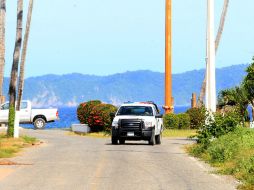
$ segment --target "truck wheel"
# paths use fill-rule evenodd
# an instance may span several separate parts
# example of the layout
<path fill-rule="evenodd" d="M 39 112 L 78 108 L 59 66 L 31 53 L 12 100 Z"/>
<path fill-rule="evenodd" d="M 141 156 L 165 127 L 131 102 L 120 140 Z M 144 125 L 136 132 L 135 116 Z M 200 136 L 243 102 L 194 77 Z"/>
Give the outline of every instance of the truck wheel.
<path fill-rule="evenodd" d="M 161 134 L 157 135 L 155 137 L 156 144 L 161 144 Z"/>
<path fill-rule="evenodd" d="M 111 140 L 113 145 L 117 145 L 118 143 L 118 139 L 117 138 L 112 136 Z"/>
<path fill-rule="evenodd" d="M 120 144 L 125 144 L 125 140 L 123 139 L 121 139 L 119 140 Z"/>
<path fill-rule="evenodd" d="M 154 131 L 153 131 L 152 135 L 149 141 L 149 145 L 153 145 L 151 146 L 155 145 L 155 136 Z"/>
<path fill-rule="evenodd" d="M 38 118 L 34 121 L 34 125 L 35 129 L 44 129 L 46 124 L 45 120 L 42 118 Z"/>

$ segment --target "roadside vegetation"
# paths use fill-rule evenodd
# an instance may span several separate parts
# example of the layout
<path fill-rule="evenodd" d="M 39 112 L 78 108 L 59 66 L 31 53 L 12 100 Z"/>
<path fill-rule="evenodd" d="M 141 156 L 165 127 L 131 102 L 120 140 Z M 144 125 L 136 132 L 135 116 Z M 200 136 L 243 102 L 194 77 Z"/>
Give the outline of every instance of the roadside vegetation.
<path fill-rule="evenodd" d="M 98 132 L 84 133 L 80 133 L 69 131 L 71 132 L 66 133 L 71 136 L 73 136 L 71 135 L 76 136 L 90 137 L 95 138 L 108 138 L 112 135 L 110 133 L 106 132 Z"/>
<path fill-rule="evenodd" d="M 175 138 L 180 137 L 188 137 L 195 136 L 197 133 L 196 134 L 197 130 L 189 129 L 184 130 L 174 129 L 165 129 L 163 132 L 163 137 Z"/>
<path fill-rule="evenodd" d="M 166 114 L 163 119 L 164 121 L 164 126 L 166 129 L 183 130 L 196 130 L 200 128 L 203 124 L 205 120 L 206 116 L 206 112 L 204 107 L 200 107 L 202 108 L 193 108 L 189 109 L 186 113 L 174 114 L 175 113 Z"/>
<path fill-rule="evenodd" d="M 248 113 L 247 108 L 250 104 L 254 108 L 254 58 L 252 63 L 246 70 L 247 74 L 243 81 L 240 85 L 230 89 L 226 89 L 220 92 L 218 102 L 217 112 L 214 114 L 206 114 L 206 121 L 199 128 L 196 136 L 197 140 L 197 144 L 187 147 L 187 150 L 190 154 L 203 160 L 218 168 L 218 173 L 229 175 L 232 175 L 243 183 L 238 188 L 248 190 L 254 189 L 254 129 L 248 129 L 250 119 Z M 251 114 L 254 114 L 253 110 Z"/>
<path fill-rule="evenodd" d="M 117 109 L 116 107 L 110 104 L 105 104 L 98 100 L 95 100 L 86 102 L 80 104 L 77 110 L 77 115 L 79 120 L 81 124 L 86 124 L 90 127 L 92 132 L 102 132 L 109 133 L 111 129 L 112 119 L 111 115 L 109 114 L 114 113 L 118 110 Z"/>
<path fill-rule="evenodd" d="M 246 128 L 240 127 L 236 127 L 233 131 L 219 137 L 208 143 L 199 143 L 189 147 L 187 149 L 190 154 L 203 160 L 218 168 L 218 173 L 228 175 L 233 175 L 236 179 L 240 180 L 243 184 L 239 186 L 239 189 L 244 189 L 248 190 L 250 189 L 254 189 L 254 130 Z"/>
<path fill-rule="evenodd" d="M 27 136 L 23 136 L 19 138 L 9 138 L 5 135 L 7 134 L 0 134 L 0 158 L 9 158 L 14 156 L 24 148 L 32 146 L 38 143 L 38 140 L 35 138 Z"/>
<path fill-rule="evenodd" d="M 164 115 L 164 128 L 163 137 L 191 137 L 196 135 L 197 134 L 197 130 L 202 126 L 205 121 L 206 114 L 205 113 L 205 109 L 206 108 L 203 107 L 199 108 L 192 108 L 190 109 L 185 113 L 176 114 L 172 113 Z"/>

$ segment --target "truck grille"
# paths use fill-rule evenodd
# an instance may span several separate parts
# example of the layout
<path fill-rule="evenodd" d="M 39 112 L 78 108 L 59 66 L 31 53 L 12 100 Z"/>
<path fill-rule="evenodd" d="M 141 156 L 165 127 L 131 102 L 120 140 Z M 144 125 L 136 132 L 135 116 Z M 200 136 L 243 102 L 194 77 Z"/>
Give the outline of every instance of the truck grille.
<path fill-rule="evenodd" d="M 144 124 L 142 120 L 136 119 L 122 119 L 120 122 L 120 124 L 121 128 L 126 129 L 142 129 L 144 126 Z"/>

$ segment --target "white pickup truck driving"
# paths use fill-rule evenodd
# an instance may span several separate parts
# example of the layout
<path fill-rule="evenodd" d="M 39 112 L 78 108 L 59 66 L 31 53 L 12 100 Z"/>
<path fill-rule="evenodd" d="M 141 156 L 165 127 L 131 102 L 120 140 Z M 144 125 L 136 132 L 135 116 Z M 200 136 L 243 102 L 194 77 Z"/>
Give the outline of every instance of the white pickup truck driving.
<path fill-rule="evenodd" d="M 30 101 L 23 101 L 21 102 L 20 117 L 20 123 L 27 124 L 33 124 L 36 130 L 37 129 L 44 129 L 46 124 L 46 123 L 53 122 L 59 119 L 58 112 L 58 110 L 56 109 L 32 109 L 32 105 Z M 8 123 L 9 109 L 9 102 L 7 102 L 1 105 L 0 114 L 0 123 Z"/>
<path fill-rule="evenodd" d="M 161 136 L 163 129 L 163 118 L 162 120 L 163 115 L 161 115 L 158 108 L 156 104 L 152 102 L 145 102 L 129 103 L 131 102 L 121 105 L 115 115 L 111 115 L 114 116 L 112 127 L 112 144 L 118 144 L 118 140 L 120 144 L 124 144 L 126 140 L 147 140 L 150 145 L 161 144 Z"/>

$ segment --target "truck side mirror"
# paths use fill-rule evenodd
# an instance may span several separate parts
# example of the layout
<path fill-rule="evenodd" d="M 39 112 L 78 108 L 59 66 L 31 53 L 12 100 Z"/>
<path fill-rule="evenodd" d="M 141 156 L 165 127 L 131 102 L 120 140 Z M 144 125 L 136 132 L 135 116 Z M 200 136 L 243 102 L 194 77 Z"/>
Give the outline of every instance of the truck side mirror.
<path fill-rule="evenodd" d="M 154 117 L 157 118 L 163 118 L 163 115 L 162 114 L 158 114 Z"/>

